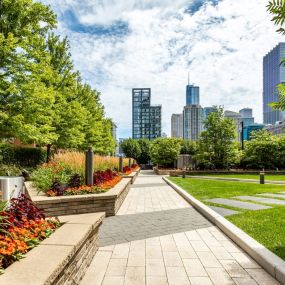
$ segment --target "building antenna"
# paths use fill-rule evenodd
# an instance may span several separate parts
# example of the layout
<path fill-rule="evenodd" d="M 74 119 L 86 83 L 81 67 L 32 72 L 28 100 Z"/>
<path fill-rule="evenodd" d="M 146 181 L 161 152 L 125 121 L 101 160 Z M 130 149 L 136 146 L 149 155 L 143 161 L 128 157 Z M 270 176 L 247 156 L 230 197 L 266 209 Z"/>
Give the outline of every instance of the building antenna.
<path fill-rule="evenodd" d="M 188 85 L 190 85 L 190 74 L 188 70 Z"/>

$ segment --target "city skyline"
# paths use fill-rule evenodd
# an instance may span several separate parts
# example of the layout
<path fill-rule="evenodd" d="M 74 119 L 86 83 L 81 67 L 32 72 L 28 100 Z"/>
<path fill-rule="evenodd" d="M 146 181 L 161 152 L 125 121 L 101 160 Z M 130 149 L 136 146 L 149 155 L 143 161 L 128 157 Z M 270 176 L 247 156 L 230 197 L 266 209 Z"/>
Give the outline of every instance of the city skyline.
<path fill-rule="evenodd" d="M 168 108 L 164 110 L 162 125 L 163 131 L 170 135 L 170 118 L 172 113 L 179 113 L 185 103 L 185 86 L 187 82 L 187 74 L 190 70 L 191 81 L 199 86 L 202 98 L 200 104 L 204 106 L 224 105 L 226 109 L 237 111 L 244 107 L 253 108 L 257 122 L 262 122 L 262 59 L 283 37 L 275 32 L 276 28 L 270 20 L 270 16 L 266 11 L 266 1 L 228 0 L 180 1 L 160 0 L 152 2 L 135 0 L 114 2 L 109 0 L 94 3 L 90 0 L 82 1 L 60 1 L 42 0 L 43 3 L 51 5 L 58 15 L 59 22 L 57 33 L 63 36 L 68 36 L 71 44 L 71 52 L 76 68 L 81 72 L 83 79 L 89 83 L 100 92 L 107 116 L 112 118 L 118 126 L 118 137 L 131 137 L 131 114 L 130 89 L 138 85 L 152 87 L 154 104 L 162 103 Z"/>

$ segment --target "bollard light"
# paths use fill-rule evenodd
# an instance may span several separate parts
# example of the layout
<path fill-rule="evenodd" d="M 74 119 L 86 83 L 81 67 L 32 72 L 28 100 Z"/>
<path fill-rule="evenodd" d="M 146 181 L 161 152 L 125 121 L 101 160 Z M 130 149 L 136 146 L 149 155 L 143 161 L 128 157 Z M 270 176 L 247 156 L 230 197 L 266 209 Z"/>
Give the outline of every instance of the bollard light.
<path fill-rule="evenodd" d="M 260 173 L 260 184 L 265 184 L 265 173 L 266 172 L 262 171 Z"/>
<path fill-rule="evenodd" d="M 186 178 L 186 171 L 184 169 L 182 173 L 182 178 Z"/>
<path fill-rule="evenodd" d="M 85 182 L 87 186 L 93 186 L 93 182 L 94 168 L 94 153 L 92 148 L 91 145 L 88 149 L 85 154 Z"/>
<path fill-rule="evenodd" d="M 131 166 L 131 158 L 129 158 L 129 169 Z"/>
<path fill-rule="evenodd" d="M 123 172 L 123 158 L 121 155 L 119 158 L 119 172 L 123 173 L 121 172 Z"/>

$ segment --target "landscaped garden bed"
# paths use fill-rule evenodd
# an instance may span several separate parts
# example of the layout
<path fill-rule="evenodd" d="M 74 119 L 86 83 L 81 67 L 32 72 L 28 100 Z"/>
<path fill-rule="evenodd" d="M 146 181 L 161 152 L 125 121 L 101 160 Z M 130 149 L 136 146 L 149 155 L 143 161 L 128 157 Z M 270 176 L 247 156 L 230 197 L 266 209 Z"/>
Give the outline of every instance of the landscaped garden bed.
<path fill-rule="evenodd" d="M 7 268 L 4 274 L 0 278 L 0 284 L 11 285 L 21 284 L 22 285 L 36 285 L 51 284 L 55 285 L 64 284 L 79 284 L 98 249 L 98 230 L 104 218 L 104 213 L 98 213 L 94 214 L 86 214 L 80 215 L 59 217 L 59 220 L 62 225 L 50 237 L 45 240 L 37 247 L 26 254 L 26 258 L 22 259 L 21 262 L 16 262 Z"/>
<path fill-rule="evenodd" d="M 107 216 L 115 215 L 128 192 L 131 182 L 133 182 L 138 173 L 139 168 L 135 163 L 129 167 L 126 165 L 130 160 L 124 159 L 123 173 L 118 172 L 117 167 L 119 162 L 118 158 L 108 157 L 110 158 L 95 156 L 94 161 L 94 166 L 93 185 L 89 186 L 85 185 L 84 177 L 85 171 L 85 160 L 84 153 L 76 152 L 64 152 L 66 153 L 56 155 L 53 161 L 47 164 L 43 164 L 33 173 L 31 181 L 25 183 L 26 189 L 28 194 L 38 207 L 45 211 L 47 216 L 54 216 L 78 214 L 96 212 L 106 212 Z"/>
<path fill-rule="evenodd" d="M 22 194 L 17 198 L 12 199 L 9 204 L 2 202 L 0 212 L 0 271 L 3 273 L 5 269 L 15 262 L 23 258 L 27 252 L 37 246 L 41 242 L 50 236 L 60 225 L 59 219 L 52 218 L 46 219 L 44 213 L 38 208 L 34 204 L 29 198 Z M 4 285 L 9 283 L 0 283 Z"/>

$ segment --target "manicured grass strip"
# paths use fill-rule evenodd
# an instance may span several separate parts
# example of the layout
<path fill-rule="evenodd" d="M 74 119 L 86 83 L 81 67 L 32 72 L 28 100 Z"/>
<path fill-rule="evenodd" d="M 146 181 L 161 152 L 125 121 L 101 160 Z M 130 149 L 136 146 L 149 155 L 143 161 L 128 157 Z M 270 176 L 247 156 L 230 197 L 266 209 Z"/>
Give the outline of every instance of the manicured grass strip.
<path fill-rule="evenodd" d="M 201 175 L 204 176 L 214 177 L 223 178 L 230 178 L 247 179 L 252 179 L 259 180 L 259 175 L 251 174 L 204 174 L 206 175 Z M 274 181 L 285 181 L 285 175 L 265 175 L 265 180 Z"/>
<path fill-rule="evenodd" d="M 276 193 L 280 192 L 285 191 L 285 185 L 272 185 L 266 184 L 262 185 L 258 184 L 241 182 L 231 181 L 205 180 L 194 178 L 195 179 L 188 178 L 182 179 L 184 178 L 173 177 L 169 177 L 170 180 L 183 188 L 196 198 L 202 201 L 206 199 L 217 198 L 230 198 L 234 196 L 253 195 L 263 193 Z"/>
<path fill-rule="evenodd" d="M 235 215 L 227 217 L 228 221 L 229 220 L 247 233 L 270 250 L 285 260 L 285 207 L 276 207 L 271 209 L 258 211 L 249 211 L 245 213 Z"/>

